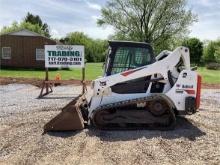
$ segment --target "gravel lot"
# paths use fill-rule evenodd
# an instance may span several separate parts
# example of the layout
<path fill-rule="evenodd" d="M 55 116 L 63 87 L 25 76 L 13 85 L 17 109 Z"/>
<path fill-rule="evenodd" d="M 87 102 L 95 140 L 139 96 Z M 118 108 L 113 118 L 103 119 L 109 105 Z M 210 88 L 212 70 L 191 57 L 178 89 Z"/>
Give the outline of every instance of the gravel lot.
<path fill-rule="evenodd" d="M 202 104 L 199 112 L 194 115 L 185 118 L 179 117 L 177 121 L 177 126 L 175 130 L 171 131 L 150 131 L 146 130 L 124 131 L 103 131 L 95 129 L 85 130 L 76 132 L 60 133 L 53 133 L 42 135 L 42 128 L 45 123 L 59 112 L 61 108 L 80 92 L 80 87 L 66 86 L 56 87 L 54 93 L 44 99 L 36 99 L 41 89 L 31 85 L 17 84 L 1 85 L 0 88 L 0 164 L 123 164 L 127 165 L 132 164 L 220 164 L 220 89 L 207 89 L 202 91 Z"/>

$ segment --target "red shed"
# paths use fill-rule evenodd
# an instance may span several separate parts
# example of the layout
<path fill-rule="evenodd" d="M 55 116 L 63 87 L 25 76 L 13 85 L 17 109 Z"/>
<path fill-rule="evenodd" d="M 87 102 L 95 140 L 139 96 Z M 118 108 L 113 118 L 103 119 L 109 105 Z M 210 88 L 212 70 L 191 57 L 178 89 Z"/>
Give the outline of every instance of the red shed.
<path fill-rule="evenodd" d="M 44 68 L 45 64 L 44 57 L 44 45 L 55 45 L 56 43 L 57 42 L 53 40 L 43 36 L 37 33 L 24 29 L 19 31 L 13 32 L 6 34 L 1 35 L 0 38 L 1 67 L 26 68 Z"/>

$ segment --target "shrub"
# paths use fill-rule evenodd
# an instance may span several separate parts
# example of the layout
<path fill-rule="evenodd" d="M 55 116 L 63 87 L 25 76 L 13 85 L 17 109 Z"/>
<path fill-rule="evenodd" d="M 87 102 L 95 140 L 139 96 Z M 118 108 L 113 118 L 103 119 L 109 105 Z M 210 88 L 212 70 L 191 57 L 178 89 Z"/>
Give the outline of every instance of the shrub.
<path fill-rule="evenodd" d="M 210 64 L 209 62 L 206 66 L 207 69 L 214 70 L 220 70 L 220 63 L 212 62 Z"/>
<path fill-rule="evenodd" d="M 212 63 L 214 62 L 215 64 L 215 62 L 220 63 L 220 40 L 215 40 L 217 41 L 210 41 L 207 46 L 206 46 L 204 50 L 203 59 L 205 62 Z"/>

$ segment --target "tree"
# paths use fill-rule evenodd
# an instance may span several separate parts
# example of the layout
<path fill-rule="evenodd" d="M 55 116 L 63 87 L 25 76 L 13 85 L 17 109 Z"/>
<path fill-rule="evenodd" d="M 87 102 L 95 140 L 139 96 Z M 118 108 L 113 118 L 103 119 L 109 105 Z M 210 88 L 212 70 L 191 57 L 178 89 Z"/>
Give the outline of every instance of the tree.
<path fill-rule="evenodd" d="M 214 55 L 215 57 L 216 62 L 220 63 L 220 45 L 218 45 L 217 47 L 216 45 L 216 50 Z"/>
<path fill-rule="evenodd" d="M 45 36 L 50 37 L 49 29 L 49 25 L 48 27 L 47 23 L 43 23 L 40 17 L 38 16 L 40 15 L 34 15 L 28 12 L 25 18 L 24 17 L 24 22 L 28 22 L 34 25 L 38 24 L 44 32 Z"/>
<path fill-rule="evenodd" d="M 209 42 L 207 46 L 204 50 L 204 61 L 207 62 L 214 62 L 215 60 L 215 55 L 214 57 L 215 51 L 215 49 L 214 42 L 210 41 L 212 42 Z"/>
<path fill-rule="evenodd" d="M 11 32 L 18 31 L 22 29 L 27 29 L 31 31 L 33 31 L 47 37 L 50 37 L 49 30 L 49 28 L 47 24 L 45 22 L 43 25 L 41 18 L 37 15 L 35 16 L 29 13 L 28 13 L 24 20 L 19 23 L 15 21 L 9 26 L 4 26 L 1 30 L 0 34 L 3 34 Z"/>
<path fill-rule="evenodd" d="M 185 40 L 184 40 L 182 44 L 184 46 L 188 47 L 190 51 L 190 59 L 192 63 L 199 64 L 201 63 L 201 59 L 203 54 L 203 44 L 199 39 L 195 38 L 190 38 Z"/>
<path fill-rule="evenodd" d="M 63 40 L 65 44 L 80 45 L 84 45 L 85 47 L 85 57 L 88 62 L 93 62 L 95 60 L 92 54 L 91 53 L 90 47 L 91 43 L 90 44 L 91 40 L 88 36 L 81 32 L 75 32 L 67 34 L 67 36 L 63 39 L 61 39 L 61 43 L 62 41 Z"/>
<path fill-rule="evenodd" d="M 89 62 L 103 62 L 105 58 L 105 51 L 107 47 L 107 41 L 99 40 L 95 40 L 89 37 L 83 33 L 81 32 L 73 32 L 68 34 L 66 34 L 68 35 L 64 38 L 60 40 L 61 42 L 65 44 L 80 45 L 84 45 L 85 47 L 85 57 L 88 63 Z"/>
<path fill-rule="evenodd" d="M 132 40 L 145 42 L 144 41 L 151 43 L 156 49 L 161 49 L 168 48 L 170 43 L 174 37 L 178 37 L 186 34 L 187 28 L 190 24 L 196 21 L 196 16 L 192 14 L 191 10 L 185 10 L 186 0 L 123 0 L 109 0 L 106 5 L 101 11 L 101 18 L 96 22 L 100 25 L 110 25 L 114 27 L 116 32 L 115 39 Z"/>
<path fill-rule="evenodd" d="M 37 25 L 34 25 L 28 22 L 21 22 L 19 25 L 17 22 L 13 22 L 11 25 L 6 27 L 5 25 L 1 30 L 0 34 L 10 33 L 11 32 L 18 31 L 23 29 L 27 29 L 31 31 L 33 31 L 39 34 L 44 35 L 44 32 L 39 25 L 35 24 Z"/>
<path fill-rule="evenodd" d="M 43 24 L 41 19 L 37 14 L 36 16 L 28 12 L 24 19 L 25 22 L 28 22 L 32 24 L 38 24 L 40 26 L 44 25 Z"/>
<path fill-rule="evenodd" d="M 220 63 L 220 40 L 215 40 L 217 41 L 210 41 L 207 46 L 206 46 L 204 50 L 204 54 L 203 58 L 205 62 L 216 62 Z"/>

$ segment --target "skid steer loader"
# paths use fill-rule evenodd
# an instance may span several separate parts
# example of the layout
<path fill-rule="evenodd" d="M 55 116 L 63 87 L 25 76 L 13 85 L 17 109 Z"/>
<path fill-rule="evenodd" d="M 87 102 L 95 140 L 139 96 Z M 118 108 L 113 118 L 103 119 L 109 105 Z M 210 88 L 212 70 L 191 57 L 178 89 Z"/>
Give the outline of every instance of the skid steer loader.
<path fill-rule="evenodd" d="M 166 130 L 175 128 L 176 116 L 179 115 L 194 114 L 199 107 L 200 103 L 201 80 L 201 76 L 196 73 L 190 66 L 190 62 L 189 49 L 185 47 L 179 47 L 172 51 L 163 51 L 155 58 L 152 48 L 149 44 L 139 42 L 117 41 L 109 41 L 109 51 L 105 61 L 104 76 L 93 81 L 91 85 L 91 90 L 76 98 L 63 108 L 61 113 L 44 126 L 44 131 L 63 131 L 80 130 L 91 125 L 101 129 L 126 129 L 141 128 Z"/>

